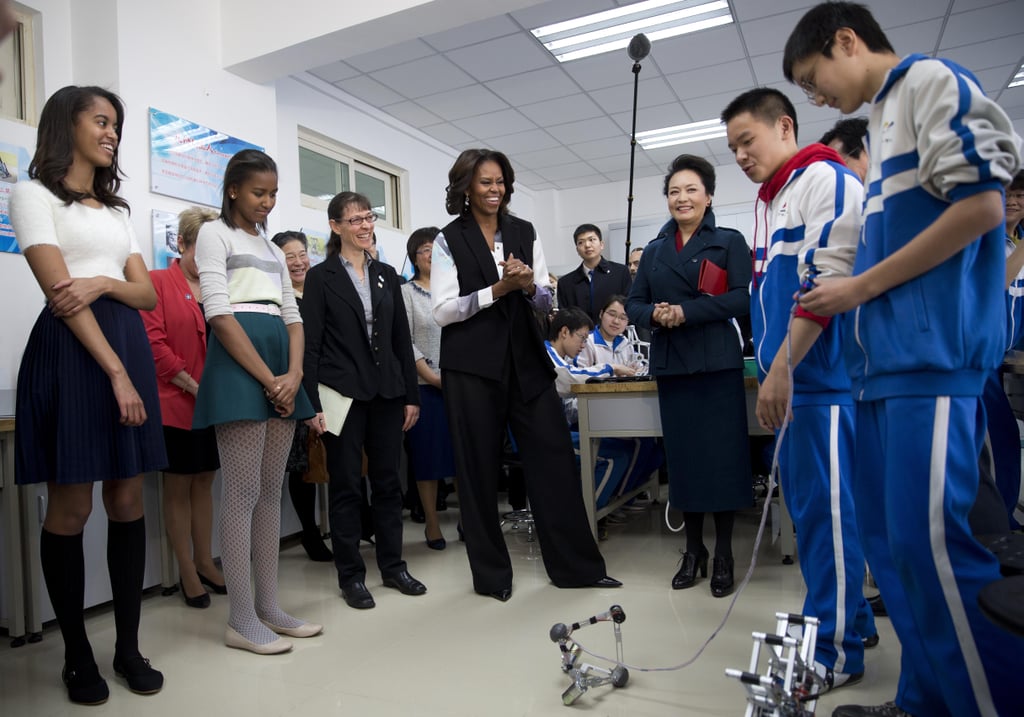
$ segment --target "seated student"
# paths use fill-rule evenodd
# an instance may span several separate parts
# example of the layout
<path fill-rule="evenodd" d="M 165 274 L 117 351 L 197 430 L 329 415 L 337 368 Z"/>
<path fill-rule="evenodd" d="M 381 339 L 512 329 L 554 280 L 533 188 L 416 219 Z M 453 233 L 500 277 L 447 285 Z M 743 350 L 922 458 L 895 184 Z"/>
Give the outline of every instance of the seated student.
<path fill-rule="evenodd" d="M 602 364 L 619 364 L 636 369 L 635 362 L 637 358 L 631 343 L 624 334 L 629 324 L 629 319 L 625 307 L 626 297 L 620 294 L 616 294 L 609 297 L 599 312 L 598 324 L 590 333 L 580 352 L 577 363 L 584 366 L 590 366 Z"/>

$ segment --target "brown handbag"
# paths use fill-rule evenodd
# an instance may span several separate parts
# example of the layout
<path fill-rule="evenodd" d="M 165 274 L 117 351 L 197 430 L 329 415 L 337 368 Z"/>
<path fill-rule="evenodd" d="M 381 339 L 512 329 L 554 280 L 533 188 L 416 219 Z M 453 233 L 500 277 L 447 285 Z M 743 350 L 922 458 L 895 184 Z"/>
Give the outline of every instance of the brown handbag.
<path fill-rule="evenodd" d="M 309 483 L 327 483 L 329 478 L 327 467 L 326 449 L 319 435 L 314 431 L 310 429 L 307 439 L 308 461 L 308 468 L 303 477 L 304 482 Z"/>

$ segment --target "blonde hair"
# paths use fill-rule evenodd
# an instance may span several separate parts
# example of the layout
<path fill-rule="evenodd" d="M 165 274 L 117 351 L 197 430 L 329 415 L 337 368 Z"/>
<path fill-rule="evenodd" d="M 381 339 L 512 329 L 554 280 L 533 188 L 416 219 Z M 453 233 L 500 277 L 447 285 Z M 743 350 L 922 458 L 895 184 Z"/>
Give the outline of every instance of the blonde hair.
<path fill-rule="evenodd" d="M 204 223 L 209 222 L 218 218 L 218 213 L 211 209 L 200 207 L 191 207 L 182 211 L 178 217 L 178 234 L 181 238 L 184 249 L 190 247 L 196 243 L 199 230 Z"/>

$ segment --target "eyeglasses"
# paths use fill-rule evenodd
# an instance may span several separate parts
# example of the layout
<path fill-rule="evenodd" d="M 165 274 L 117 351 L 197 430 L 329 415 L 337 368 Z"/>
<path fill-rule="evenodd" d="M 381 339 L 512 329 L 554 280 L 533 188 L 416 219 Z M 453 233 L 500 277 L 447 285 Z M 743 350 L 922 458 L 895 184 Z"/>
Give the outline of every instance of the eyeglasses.
<path fill-rule="evenodd" d="M 605 311 L 604 315 L 615 321 L 628 321 L 628 317 L 627 315 L 614 312 L 610 311 Z"/>
<path fill-rule="evenodd" d="M 581 341 L 586 341 L 589 336 L 589 331 L 582 333 L 576 332 L 572 335 L 576 338 Z"/>
<path fill-rule="evenodd" d="M 338 218 L 333 221 L 340 223 L 345 222 L 355 227 L 360 225 L 365 222 L 372 224 L 376 222 L 380 218 L 379 215 L 374 212 L 369 212 L 371 213 L 362 216 L 347 218 L 349 219 Z"/>
<path fill-rule="evenodd" d="M 1016 191 L 1012 192 L 1007 192 L 1006 197 L 1007 201 L 1013 200 L 1019 202 L 1024 202 L 1024 192 Z"/>
<path fill-rule="evenodd" d="M 805 93 L 812 104 L 819 106 L 823 104 L 817 100 L 820 94 L 816 86 L 815 79 L 817 62 L 826 54 L 835 37 L 830 37 L 824 44 L 820 53 L 815 59 L 809 74 L 799 81 L 798 85 Z"/>
<path fill-rule="evenodd" d="M 418 255 L 428 255 L 432 253 L 432 246 L 424 246 L 414 252 Z"/>

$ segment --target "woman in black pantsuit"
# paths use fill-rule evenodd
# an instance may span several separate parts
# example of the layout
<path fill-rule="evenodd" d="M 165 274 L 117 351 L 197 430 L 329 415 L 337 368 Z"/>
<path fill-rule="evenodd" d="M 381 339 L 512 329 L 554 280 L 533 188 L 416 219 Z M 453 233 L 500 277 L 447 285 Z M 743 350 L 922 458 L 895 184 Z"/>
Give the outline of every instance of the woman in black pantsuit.
<path fill-rule="evenodd" d="M 393 268 L 369 257 L 376 215 L 365 195 L 344 191 L 333 198 L 327 209 L 331 228 L 327 259 L 307 273 L 301 311 L 305 329 L 304 383 L 318 413 L 313 427 L 322 433 L 327 453 L 331 538 L 341 591 L 347 605 L 361 610 L 376 606 L 365 584 L 366 567 L 360 553 L 362 486 L 362 453 L 365 448 L 371 487 L 377 563 L 385 585 L 408 595 L 423 595 L 427 587 L 411 576 L 402 557 L 402 497 L 398 472 L 404 431 L 415 425 L 419 412 L 419 397 L 412 345 L 398 278 Z M 339 436 L 323 432 L 325 424 L 319 383 L 353 400 Z"/>
<path fill-rule="evenodd" d="M 549 310 L 551 299 L 546 262 L 532 224 L 507 214 L 515 176 L 509 161 L 502 153 L 483 149 L 464 150 L 450 170 L 446 202 L 448 214 L 458 215 L 435 240 L 432 261 L 433 314 L 442 328 L 440 363 L 443 393 L 453 438 L 462 522 L 476 592 L 504 601 L 511 597 L 512 569 L 497 513 L 497 475 L 506 430 L 510 427 L 519 449 L 545 567 L 557 587 L 617 587 L 622 584 L 606 575 L 605 565 L 587 523 L 573 450 L 554 386 L 554 374 L 531 309 Z M 534 275 L 546 278 L 543 286 L 534 282 Z"/>

